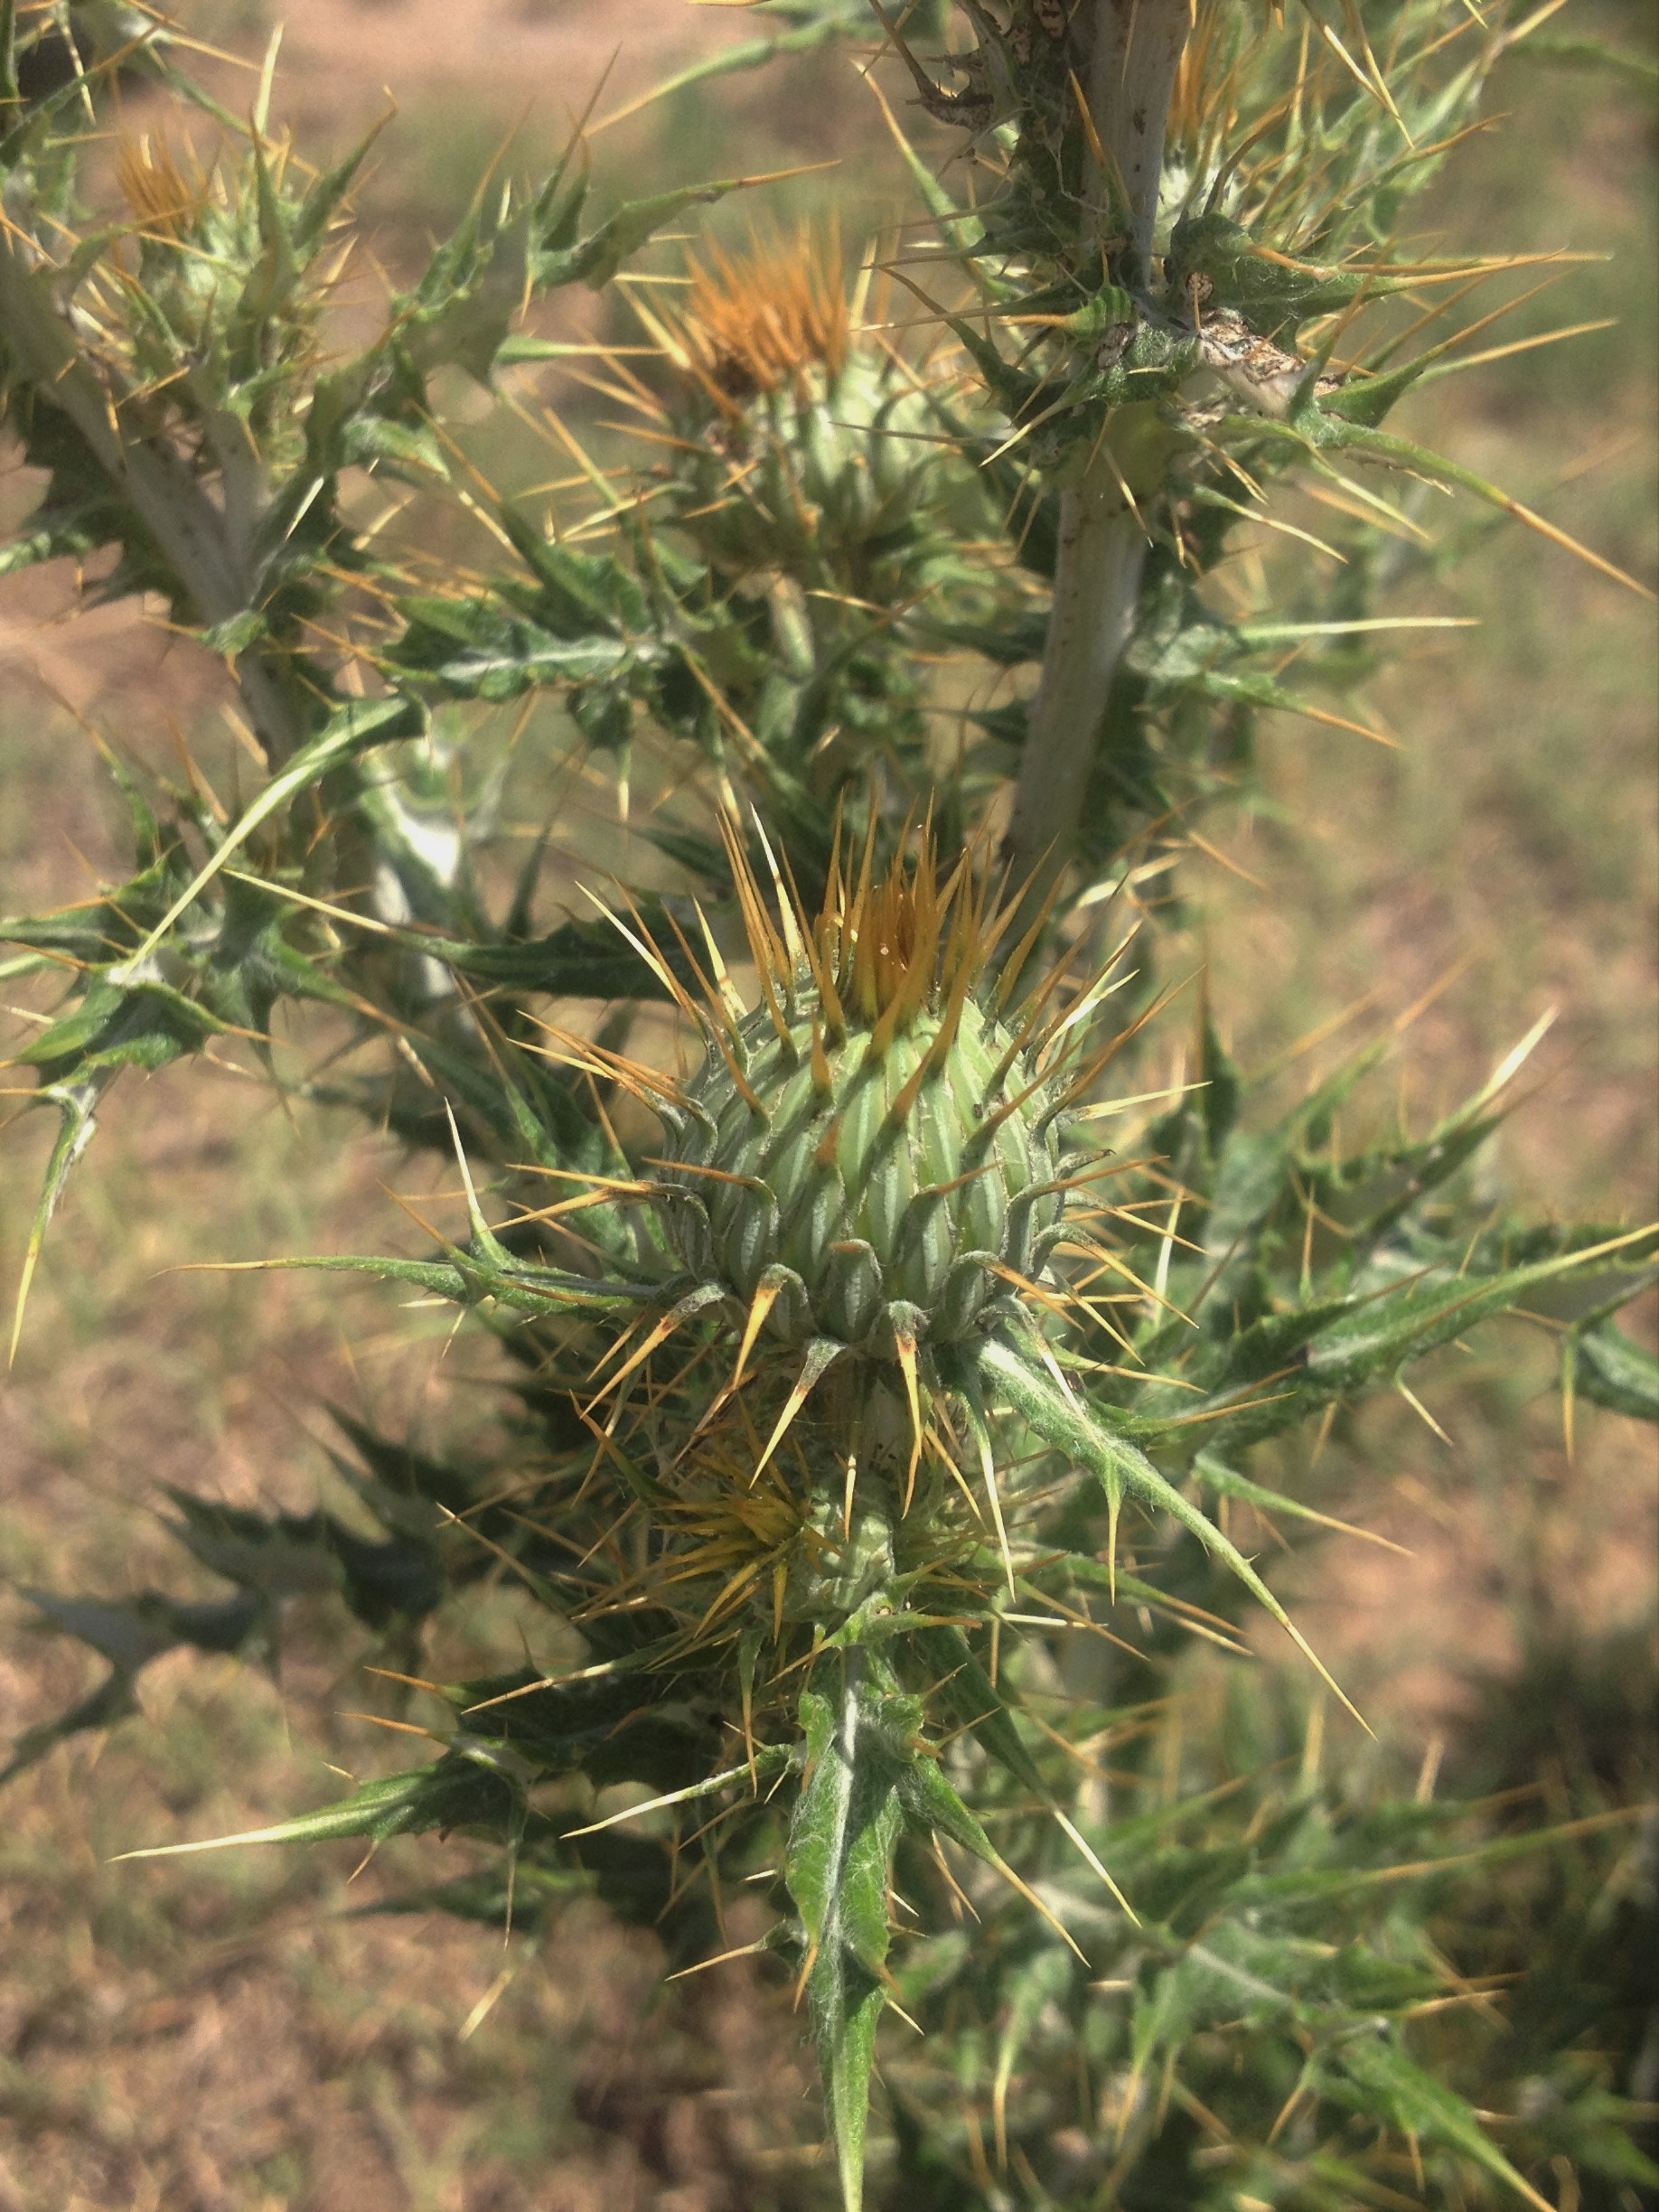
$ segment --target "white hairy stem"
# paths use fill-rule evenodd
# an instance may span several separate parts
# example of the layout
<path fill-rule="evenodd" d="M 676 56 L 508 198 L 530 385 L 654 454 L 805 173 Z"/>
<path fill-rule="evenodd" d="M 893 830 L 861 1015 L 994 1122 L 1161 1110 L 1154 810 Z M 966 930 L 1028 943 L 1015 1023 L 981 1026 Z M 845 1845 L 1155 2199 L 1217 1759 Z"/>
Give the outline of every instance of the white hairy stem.
<path fill-rule="evenodd" d="M 1006 849 L 1013 881 L 1027 883 L 1025 913 L 1032 915 L 1045 901 L 1070 859 L 1095 756 L 1110 685 L 1133 627 L 1147 542 L 1111 455 L 1098 447 L 1081 482 L 1062 492 L 1053 605 L 1039 685 L 1031 707 Z M 1105 239 L 1111 223 L 1111 173 L 1126 195 L 1135 285 L 1144 286 L 1148 274 L 1170 97 L 1191 20 L 1189 0 L 1095 0 L 1086 89 L 1093 125 L 1106 163 L 1083 216 L 1084 244 Z"/>

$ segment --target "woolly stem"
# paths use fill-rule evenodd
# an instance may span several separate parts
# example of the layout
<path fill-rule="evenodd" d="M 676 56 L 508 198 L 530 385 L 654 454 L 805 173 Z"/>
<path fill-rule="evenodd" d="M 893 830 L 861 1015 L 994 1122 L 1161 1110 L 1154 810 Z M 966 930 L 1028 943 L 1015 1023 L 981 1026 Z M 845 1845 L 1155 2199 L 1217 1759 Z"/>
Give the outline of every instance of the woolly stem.
<path fill-rule="evenodd" d="M 1027 883 L 1023 920 L 1034 918 L 1070 859 L 1099 741 L 1110 685 L 1133 627 L 1147 540 L 1125 493 L 1122 468 L 1101 439 L 1080 481 L 1062 492 L 1053 606 L 1038 689 L 1031 708 L 1006 849 L 1013 880 Z M 1080 229 L 1080 263 L 1107 246 L 1119 220 L 1127 219 L 1130 235 L 1115 258 L 1120 278 L 1143 290 L 1148 279 L 1169 101 L 1191 20 L 1189 0 L 1096 0 L 1086 94 L 1105 169 L 1098 168 Z"/>

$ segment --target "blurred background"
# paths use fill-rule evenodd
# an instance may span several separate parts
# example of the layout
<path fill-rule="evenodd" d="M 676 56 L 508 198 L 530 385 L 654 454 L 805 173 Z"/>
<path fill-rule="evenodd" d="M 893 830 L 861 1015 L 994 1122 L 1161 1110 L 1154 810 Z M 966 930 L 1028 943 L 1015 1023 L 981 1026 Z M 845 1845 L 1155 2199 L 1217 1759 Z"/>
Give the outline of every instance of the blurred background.
<path fill-rule="evenodd" d="M 110 1866 L 123 1848 L 239 1830 L 327 1799 L 338 1777 L 394 1763 L 358 1711 L 373 1703 L 359 1633 L 322 1598 L 300 1617 L 276 1673 L 173 1654 L 144 1675 L 144 1716 L 61 1748 L 8 1786 L 0 1812 L 0 2212 L 726 2212 L 818 2202 L 817 2115 L 783 1993 L 739 1964 L 662 1993 L 653 1945 L 576 1906 L 538 1954 L 446 1918 L 377 1916 L 378 1897 L 459 1870 L 465 1845 L 399 1842 L 353 1878 L 353 1847 Z M 1637 1222 L 1655 1207 L 1659 843 L 1653 609 L 1536 537 L 1436 496 L 1423 518 L 1460 564 L 1408 583 L 1399 601 L 1478 623 L 1407 649 L 1368 692 L 1396 746 L 1268 718 L 1256 797 L 1205 824 L 1218 858 L 1189 868 L 1188 954 L 1209 961 L 1217 1014 L 1239 1059 L 1298 1083 L 1309 1036 L 1401 1034 L 1394 1067 L 1406 1115 L 1420 1124 L 1467 1092 L 1548 1008 L 1560 1009 L 1491 1169 L 1533 1212 Z M 385 1246 L 403 1226 L 386 1187 L 407 1188 L 396 1148 L 313 1112 L 299 1128 L 247 1079 L 198 1066 L 122 1089 L 49 1242 L 14 1371 L 0 1389 L 0 1739 L 73 1702 L 102 1671 L 84 1646 L 35 1634 L 17 1588 L 109 1593 L 190 1583 L 158 1515 L 161 1484 L 305 1511 L 331 1491 L 323 1407 L 335 1402 L 429 1446 L 492 1417 L 487 1375 L 446 1325 L 330 1277 L 169 1272 L 189 1260 Z M 1431 1758 L 1455 1795 L 1523 1786 L 1570 1812 L 1588 1776 L 1626 1794 L 1650 1776 L 1655 1474 L 1652 1433 L 1586 1406 L 1567 1455 L 1549 1341 L 1517 1326 L 1429 1367 L 1417 1385 L 1443 1436 L 1393 1402 L 1334 1433 L 1354 1514 L 1414 1555 L 1332 1544 L 1279 1579 L 1310 1636 L 1365 1709 L 1405 1785 Z M 214 48 L 258 59 L 278 16 L 286 25 L 273 111 L 320 163 L 396 106 L 357 203 L 364 236 L 338 307 L 348 332 L 454 220 L 491 160 L 545 169 L 587 113 L 597 196 L 710 176 L 810 170 L 719 214 L 724 230 L 834 208 L 850 248 L 914 214 L 878 110 L 848 49 L 641 98 L 756 26 L 739 11 L 664 0 L 199 0 L 173 13 Z M 1651 86 L 1514 57 L 1498 73 L 1490 119 L 1418 211 L 1427 251 L 1591 254 L 1497 336 L 1608 320 L 1609 327 L 1439 383 L 1410 401 L 1401 426 L 1466 462 L 1638 577 L 1655 574 L 1656 131 Z M 39 911 L 127 871 L 99 735 L 176 775 L 186 746 L 225 790 L 233 755 L 211 666 L 138 605 L 78 606 L 72 576 L 50 568 L 0 583 L 0 911 Z M 0 1148 L 0 1280 L 9 1305 L 51 1129 L 24 1115 Z M 457 386 L 455 408 L 476 465 L 510 483 L 547 477 L 548 455 Z M 1641 0 L 1581 0 L 1570 23 L 1652 60 L 1655 27 Z M 532 382 L 603 455 L 614 408 L 557 365 Z M 429 1672 L 453 1679 L 511 1619 L 439 1617 Z M 0 447 L 0 517 L 25 512 L 33 489 Z M 203 56 L 222 98 L 245 108 L 254 78 Z M 575 781 L 568 804 L 607 820 L 604 792 Z M 125 127 L 154 127 L 151 95 L 130 91 Z M 910 110 L 917 143 L 943 160 L 950 141 Z M 641 342 L 595 308 L 586 335 Z"/>

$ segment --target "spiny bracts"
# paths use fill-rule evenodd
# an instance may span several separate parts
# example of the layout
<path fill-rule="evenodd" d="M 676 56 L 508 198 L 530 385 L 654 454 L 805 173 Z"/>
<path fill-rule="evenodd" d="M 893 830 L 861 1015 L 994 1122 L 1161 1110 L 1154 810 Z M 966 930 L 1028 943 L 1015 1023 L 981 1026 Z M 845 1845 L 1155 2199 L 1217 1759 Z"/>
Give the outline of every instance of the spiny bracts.
<path fill-rule="evenodd" d="M 648 937 L 628 931 L 703 1036 L 703 1064 L 679 1085 L 633 1069 L 665 1129 L 664 1146 L 632 1195 L 651 1201 L 680 1275 L 671 1310 L 611 1373 L 616 1387 L 680 1321 L 727 1313 L 738 1340 L 727 1394 L 740 1388 L 763 1337 L 805 1355 L 760 1463 L 764 1465 L 826 1370 L 849 1354 L 904 1383 L 919 1445 L 938 1354 L 963 1354 L 1014 1326 L 1022 1304 L 1060 1302 L 1050 1263 L 1060 1245 L 1093 1248 L 1082 1200 L 1102 1168 L 1065 1159 L 1068 1122 L 1110 1054 L 1091 1057 L 1081 1042 L 1108 986 L 1104 978 L 1065 992 L 1064 964 L 1024 995 L 1013 988 L 1032 942 L 1007 943 L 1013 903 L 999 906 L 973 851 L 942 874 L 929 830 L 902 839 L 890 869 L 876 872 L 873 828 L 858 860 L 844 860 L 838 833 L 821 909 L 813 918 L 758 832 L 774 896 L 767 897 L 734 824 L 725 836 L 757 982 L 757 1005 L 745 1005 L 706 925 L 700 951 L 680 933 L 674 961 Z"/>
<path fill-rule="evenodd" d="M 754 889 L 744 904 L 763 1003 L 737 1019 L 716 989 L 704 1064 L 672 1118 L 661 1182 L 668 1233 L 681 1261 L 698 1280 L 720 1284 L 771 1334 L 798 1346 L 820 1338 L 888 1360 L 920 1342 L 960 1342 L 1042 1274 L 1064 1228 L 1066 1192 L 1058 1129 L 1075 1076 L 1038 1000 L 1006 1017 L 1001 987 L 974 997 L 1000 932 L 964 858 L 942 884 L 927 838 L 913 867 L 900 859 L 884 882 L 874 881 L 869 848 L 855 878 L 833 866 L 824 909 L 811 927 L 780 886 L 776 929 Z"/>

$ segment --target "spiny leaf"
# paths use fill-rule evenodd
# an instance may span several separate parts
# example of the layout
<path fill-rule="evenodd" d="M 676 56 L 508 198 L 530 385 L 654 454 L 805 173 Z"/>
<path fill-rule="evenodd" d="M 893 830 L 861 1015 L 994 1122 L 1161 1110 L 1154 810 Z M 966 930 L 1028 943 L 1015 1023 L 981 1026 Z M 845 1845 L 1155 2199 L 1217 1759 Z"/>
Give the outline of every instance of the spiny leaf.
<path fill-rule="evenodd" d="M 119 1861 L 171 1857 L 248 1845 L 310 1842 L 354 1838 L 381 1841 L 395 1835 L 477 1826 L 502 1838 L 521 1826 L 522 1763 L 505 1747 L 468 1740 L 428 1766 L 361 1785 L 351 1796 L 315 1812 L 248 1832 L 192 1842 L 148 1847 L 117 1854 Z M 537 1828 L 546 1832 L 549 1823 L 536 1815 Z"/>
<path fill-rule="evenodd" d="M 884 1971 L 889 1938 L 886 1901 L 894 1851 L 903 1822 L 896 1758 L 864 1678 L 862 1654 L 848 1654 L 843 1692 L 837 1702 L 811 1690 L 802 1693 L 801 1711 L 807 1747 L 808 1777 L 791 1823 L 784 1877 L 801 1917 L 806 1950 L 804 1982 L 813 2018 L 846 2212 L 858 2212 L 863 2201 L 863 2152 L 876 2029 L 886 1999 Z"/>
<path fill-rule="evenodd" d="M 712 204 L 734 192 L 774 181 L 759 175 L 732 178 L 684 187 L 623 204 L 590 236 L 563 251 L 544 255 L 536 269 L 537 279 L 543 285 L 581 282 L 598 292 L 613 280 L 624 262 L 666 224 L 692 206 Z"/>
<path fill-rule="evenodd" d="M 47 1165 L 32 1223 L 16 1293 L 7 1362 L 14 1364 L 33 1281 L 51 1222 L 74 1167 L 90 1143 L 96 1129 L 95 1111 L 98 1096 L 109 1076 L 107 1072 L 81 1084 L 57 1085 L 44 1094 L 60 1108 L 61 1124 Z"/>
<path fill-rule="evenodd" d="M 1045 1803 L 1048 1797 L 1046 1786 L 1006 1705 L 959 1630 L 946 1625 L 912 1629 L 907 1639 L 932 1674 L 932 1693 L 954 1726 L 966 1727 L 998 1763 Z"/>
<path fill-rule="evenodd" d="M 1659 1423 L 1659 1359 L 1608 1320 L 1596 1326 L 1570 1335 L 1563 1355 L 1571 1387 L 1581 1396 L 1627 1417 Z"/>
<path fill-rule="evenodd" d="M 858 35 L 868 29 L 862 0 L 830 0 L 827 6 L 821 1 L 810 18 L 793 29 L 723 47 L 654 85 L 648 93 L 605 117 L 594 128 L 600 131 L 659 102 L 719 77 L 759 69 L 776 59 L 815 52 L 836 39 Z"/>
<path fill-rule="evenodd" d="M 589 1311 L 597 1315 L 651 1299 L 655 1291 L 641 1285 L 600 1282 L 515 1261 L 500 1249 L 494 1257 L 459 1252 L 452 1262 L 417 1261 L 359 1255 L 320 1255 L 254 1261 L 192 1263 L 207 1271 L 256 1271 L 302 1269 L 314 1271 L 362 1273 L 421 1289 L 438 1298 L 464 1307 L 490 1300 L 512 1311 L 555 1316 Z"/>
<path fill-rule="evenodd" d="M 336 708 L 322 729 L 285 764 L 219 843 L 209 860 L 156 923 L 134 955 L 131 965 L 137 969 L 154 952 L 169 929 L 254 832 L 283 807 L 367 747 L 417 736 L 424 721 L 418 707 L 406 698 L 395 697 L 372 701 L 347 701 Z"/>
<path fill-rule="evenodd" d="M 1195 1457 L 1192 1472 L 1196 1478 L 1222 1496 L 1235 1497 L 1268 1512 L 1283 1514 L 1382 1543 L 1397 1552 L 1404 1548 L 1321 1513 L 1295 1499 L 1250 1480 L 1219 1460 L 1213 1453 L 1201 1451 Z"/>
<path fill-rule="evenodd" d="M 1487 2136 L 1467 2102 L 1411 2059 L 1392 2036 L 1362 2030 L 1341 2038 L 1317 2061 L 1317 2070 L 1327 2093 L 1410 2136 L 1439 2143 L 1472 2160 L 1538 2212 L 1554 2212 L 1548 2201 L 1523 2178 Z"/>
<path fill-rule="evenodd" d="M 1245 437 L 1281 436 L 1312 452 L 1354 452 L 1402 472 L 1466 492 L 1488 505 L 1507 512 L 1640 597 L 1653 598 L 1653 591 L 1470 469 L 1427 448 L 1359 421 L 1345 421 L 1338 413 L 1316 402 L 1311 394 L 1286 426 L 1258 417 L 1228 417 L 1222 429 Z"/>
<path fill-rule="evenodd" d="M 1481 1278 L 1463 1279 L 1438 1274 L 1358 1303 L 1357 1309 L 1327 1326 L 1309 1340 L 1305 1361 L 1308 1378 L 1320 1392 L 1333 1393 L 1354 1388 L 1446 1344 L 1483 1319 L 1522 1305 L 1527 1294 L 1602 1259 L 1642 1244 L 1651 1232 L 1633 1231 L 1590 1247 Z"/>
<path fill-rule="evenodd" d="M 1517 42 L 1514 50 L 1523 60 L 1540 62 L 1548 67 L 1604 71 L 1626 80 L 1633 87 L 1650 93 L 1659 80 L 1659 61 L 1595 37 L 1535 33 Z"/>
<path fill-rule="evenodd" d="M 1167 1512 L 1224 1564 L 1289 1635 L 1319 1675 L 1364 1728 L 1366 1724 L 1257 1573 L 1230 1540 L 1157 1470 L 1139 1447 L 1102 1428 L 1043 1372 L 1026 1363 L 1009 1347 L 990 1337 L 980 1350 L 980 1364 L 1021 1417 L 1048 1443 L 1073 1456 L 1101 1480 L 1111 1504 L 1120 1489 L 1150 1510 Z"/>
<path fill-rule="evenodd" d="M 661 657 L 661 647 L 641 646 L 605 633 L 567 637 L 544 629 L 529 617 L 489 600 L 461 602 L 428 597 L 405 603 L 408 627 L 396 650 L 396 666 L 410 675 L 432 680 L 451 698 L 500 704 L 543 685 L 587 682 L 623 673 L 640 661 Z"/>

